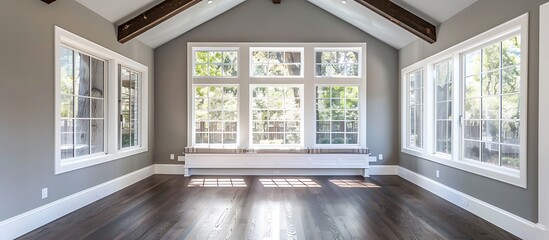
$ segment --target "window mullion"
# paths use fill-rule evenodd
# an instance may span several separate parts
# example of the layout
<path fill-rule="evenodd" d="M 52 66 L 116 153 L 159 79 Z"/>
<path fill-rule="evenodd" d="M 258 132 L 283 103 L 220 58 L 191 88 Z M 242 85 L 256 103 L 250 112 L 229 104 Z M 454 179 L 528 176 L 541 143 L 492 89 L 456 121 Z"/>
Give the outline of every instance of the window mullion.
<path fill-rule="evenodd" d="M 315 84 L 315 52 L 314 47 L 308 46 L 304 48 L 304 61 L 302 64 L 304 76 L 303 81 L 303 95 L 302 97 L 303 101 L 301 104 L 302 111 L 301 128 L 301 135 L 303 146 L 306 148 L 313 148 L 315 145 L 316 133 L 315 128 L 316 124 L 315 113 L 316 109 L 315 102 L 316 104 L 315 95 L 316 91 Z M 315 123 L 313 124 L 303 124 L 305 123 Z"/>

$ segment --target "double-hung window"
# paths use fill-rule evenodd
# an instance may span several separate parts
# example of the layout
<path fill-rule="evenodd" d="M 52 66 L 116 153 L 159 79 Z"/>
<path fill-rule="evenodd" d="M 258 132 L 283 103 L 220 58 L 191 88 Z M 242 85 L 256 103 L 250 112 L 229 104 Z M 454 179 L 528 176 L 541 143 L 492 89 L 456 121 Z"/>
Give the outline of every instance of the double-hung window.
<path fill-rule="evenodd" d="M 526 157 L 527 87 L 528 13 L 440 53 L 414 64 L 402 70 L 402 105 L 404 109 L 402 123 L 402 151 L 407 153 L 522 187 L 526 187 Z"/>
<path fill-rule="evenodd" d="M 55 74 L 55 173 L 57 174 L 117 159 L 142 152 L 147 151 L 147 103 L 147 67 L 60 28 L 56 27 L 55 32 Z"/>
<path fill-rule="evenodd" d="M 366 148 L 366 117 L 365 44 L 355 43 L 346 44 L 284 43 L 189 43 L 188 49 L 189 69 L 189 117 L 189 146 L 197 148 L 258 148 L 281 149 L 324 148 Z"/>

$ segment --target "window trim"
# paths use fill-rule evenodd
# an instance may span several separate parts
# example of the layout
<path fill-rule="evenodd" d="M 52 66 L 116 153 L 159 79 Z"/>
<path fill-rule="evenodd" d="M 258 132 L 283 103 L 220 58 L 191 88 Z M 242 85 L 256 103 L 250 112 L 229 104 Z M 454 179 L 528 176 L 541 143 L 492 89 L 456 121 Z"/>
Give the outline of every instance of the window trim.
<path fill-rule="evenodd" d="M 527 148 L 528 144 L 527 133 L 528 111 L 527 99 L 528 93 L 528 26 L 529 13 L 526 13 L 445 50 L 402 69 L 401 76 L 401 152 L 451 167 L 503 182 L 523 188 L 527 188 Z M 520 109 L 521 113 L 520 126 L 520 170 L 514 170 L 489 164 L 464 159 L 462 151 L 462 128 L 459 122 L 463 109 L 462 103 L 463 97 L 463 57 L 465 53 L 478 49 L 508 37 L 514 34 L 521 34 L 521 60 L 520 67 L 521 71 L 520 82 Z M 434 65 L 448 59 L 452 59 L 454 66 L 454 70 L 452 107 L 454 112 L 453 117 L 452 155 L 441 154 L 434 151 L 434 130 L 426 130 L 425 126 L 434 126 L 434 95 L 425 93 L 434 91 L 433 78 Z M 424 93 L 424 102 L 428 107 L 423 115 L 427 114 L 423 129 L 428 132 L 424 136 L 425 145 L 423 150 L 419 151 L 408 148 L 406 144 L 407 123 L 407 114 L 402 111 L 407 109 L 406 88 L 407 74 L 422 67 L 425 72 L 424 79 L 427 89 Z"/>
<path fill-rule="evenodd" d="M 360 127 L 359 138 L 360 148 L 366 148 L 367 140 L 367 62 L 367 43 L 352 42 L 344 43 L 307 43 L 237 42 L 188 42 L 187 47 L 187 99 L 187 109 L 193 109 L 193 104 L 191 100 L 193 84 L 220 84 L 224 81 L 228 84 L 239 84 L 239 90 L 239 141 L 238 148 L 249 148 L 253 139 L 250 139 L 251 124 L 250 119 L 250 85 L 274 85 L 278 84 L 285 85 L 303 85 L 303 102 L 315 102 L 314 88 L 308 89 L 318 84 L 325 85 L 333 84 L 348 85 L 360 85 L 360 99 L 361 105 L 359 113 L 360 119 Z M 272 76 L 258 77 L 251 76 L 251 49 L 303 49 L 302 58 L 302 68 L 303 76 L 297 77 L 276 77 Z M 235 79 L 218 78 L 212 79 L 194 78 L 192 73 L 193 59 L 193 49 L 213 49 L 234 48 L 238 48 L 238 71 L 239 78 Z M 347 78 L 340 77 L 316 78 L 314 65 L 315 51 L 317 49 L 339 49 L 344 48 L 361 49 L 360 63 L 361 67 L 361 77 Z M 350 148 L 346 146 L 339 146 L 333 145 L 315 146 L 315 124 L 309 124 L 303 127 L 303 148 L 321 148 L 332 149 Z M 315 122 L 315 110 L 304 106 L 303 122 Z M 190 123 L 194 121 L 190 110 L 186 117 L 187 121 L 187 132 L 192 133 L 194 127 Z M 192 134 L 187 134 L 187 146 L 192 147 L 193 140 Z M 286 148 L 286 146 L 275 146 Z"/>
<path fill-rule="evenodd" d="M 148 67 L 124 56 L 99 45 L 68 31 L 57 26 L 54 26 L 54 65 L 55 69 L 54 88 L 55 103 L 54 108 L 54 174 L 59 174 L 119 159 L 134 155 L 148 151 Z M 60 86 L 60 51 L 61 45 L 101 59 L 105 61 L 105 70 L 106 74 L 105 83 L 105 120 L 104 124 L 105 134 L 104 139 L 105 149 L 104 153 L 101 153 L 66 159 L 61 159 L 60 116 L 61 93 Z M 140 72 L 142 76 L 141 100 L 140 132 L 142 133 L 140 137 L 140 147 L 129 149 L 118 149 L 118 114 L 118 73 L 117 69 L 120 64 Z"/>

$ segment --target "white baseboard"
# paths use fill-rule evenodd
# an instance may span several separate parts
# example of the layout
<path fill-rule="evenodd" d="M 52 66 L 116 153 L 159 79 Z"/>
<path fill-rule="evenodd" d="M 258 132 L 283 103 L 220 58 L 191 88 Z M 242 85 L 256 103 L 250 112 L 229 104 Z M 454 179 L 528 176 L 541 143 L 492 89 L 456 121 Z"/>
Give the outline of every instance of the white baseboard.
<path fill-rule="evenodd" d="M 432 193 L 468 211 L 505 230 L 523 239 L 530 239 L 535 240 L 547 239 L 547 232 L 543 230 L 545 227 L 529 221 L 511 213 L 480 200 L 442 184 L 431 179 L 402 167 L 398 167 L 398 174 L 399 176 Z"/>
<path fill-rule="evenodd" d="M 149 166 L 133 172 L 93 187 L 87 189 L 50 203 L 16 216 L 0 222 L 0 240 L 7 240 L 19 237 L 33 230 L 98 200 L 127 187 L 154 174 L 154 166 Z"/>
<path fill-rule="evenodd" d="M 373 176 L 380 175 L 398 175 L 398 171 L 399 167 L 398 165 L 370 165 L 369 170 L 369 174 Z"/>
<path fill-rule="evenodd" d="M 154 167 L 154 174 L 160 174 L 179 175 L 184 175 L 185 169 L 184 165 L 180 164 L 155 164 Z"/>

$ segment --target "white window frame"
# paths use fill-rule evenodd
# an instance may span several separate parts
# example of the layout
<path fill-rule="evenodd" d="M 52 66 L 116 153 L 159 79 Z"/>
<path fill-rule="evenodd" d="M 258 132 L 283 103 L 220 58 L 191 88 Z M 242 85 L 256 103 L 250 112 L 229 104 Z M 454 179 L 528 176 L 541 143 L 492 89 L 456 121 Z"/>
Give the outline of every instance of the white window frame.
<path fill-rule="evenodd" d="M 54 34 L 55 82 L 54 86 L 55 92 L 54 118 L 55 164 L 55 174 L 59 174 L 119 159 L 138 154 L 148 151 L 148 67 L 70 32 L 55 25 Z M 105 120 L 104 125 L 105 133 L 104 138 L 105 148 L 103 154 L 96 154 L 79 157 L 65 159 L 61 159 L 60 116 L 61 107 L 60 60 L 60 51 L 62 46 L 68 47 L 91 56 L 105 60 L 105 70 L 106 74 L 105 83 Z M 119 134 L 118 85 L 119 80 L 118 71 L 119 64 L 125 66 L 141 73 L 142 78 L 140 94 L 140 121 L 139 138 L 140 146 L 129 149 L 119 149 L 118 132 Z"/>
<path fill-rule="evenodd" d="M 527 133 L 528 111 L 527 107 L 528 85 L 528 12 L 518 17 L 441 52 L 402 69 L 401 74 L 401 109 L 407 110 L 406 86 L 407 74 L 420 68 L 424 68 L 424 84 L 425 88 L 424 97 L 425 110 L 424 133 L 424 150 L 410 149 L 406 143 L 408 130 L 406 124 L 408 120 L 406 112 L 401 113 L 401 152 L 442 164 L 479 175 L 524 188 L 527 186 Z M 463 82 L 464 54 L 472 50 L 481 48 L 514 34 L 521 34 L 521 62 L 520 67 L 521 71 L 520 82 L 520 112 L 521 116 L 520 123 L 520 170 L 514 170 L 475 161 L 468 161 L 463 158 L 462 129 L 460 122 L 460 115 L 463 115 L 463 107 L 461 102 L 463 98 Z M 453 66 L 453 86 L 452 107 L 453 111 L 452 134 L 452 155 L 436 153 L 434 130 L 435 123 L 434 118 L 434 65 L 452 58 Z"/>
<path fill-rule="evenodd" d="M 366 43 L 248 43 L 188 42 L 187 47 L 187 106 L 189 110 L 194 109 L 194 93 L 193 88 L 195 84 L 224 84 L 239 85 L 239 99 L 238 108 L 239 114 L 238 127 L 239 131 L 237 148 L 268 148 L 272 149 L 319 148 L 366 148 L 367 144 L 366 121 L 367 101 L 366 90 Z M 275 85 L 298 85 L 302 87 L 302 112 L 303 110 L 301 129 L 302 133 L 300 146 L 275 145 L 269 146 L 262 145 L 253 147 L 251 106 L 252 86 L 258 85 L 270 86 Z M 316 85 L 360 85 L 359 98 L 359 145 L 334 145 L 328 144 L 316 145 L 316 124 L 303 124 L 316 122 Z M 252 70 L 251 56 L 253 50 L 272 50 L 276 51 L 291 50 L 301 50 L 301 68 L 302 76 L 251 76 Z M 238 78 L 228 78 L 194 77 L 194 52 L 200 50 L 218 50 L 221 49 L 238 49 Z M 316 77 L 315 58 L 315 53 L 318 49 L 337 50 L 346 49 L 359 50 L 360 61 L 359 65 L 360 77 Z M 188 133 L 194 133 L 194 111 L 188 111 L 187 118 L 187 125 Z M 187 144 L 192 147 L 201 147 L 194 145 L 194 134 L 187 134 Z"/>
<path fill-rule="evenodd" d="M 426 135 L 425 122 L 427 118 L 426 115 L 428 104 L 426 104 L 427 81 L 426 80 L 426 69 L 423 67 L 419 67 L 421 68 L 412 69 L 406 72 L 403 78 L 403 82 L 402 83 L 404 87 L 402 89 L 403 93 L 402 93 L 405 111 L 403 113 L 404 119 L 406 120 L 403 124 L 402 129 L 406 129 L 405 134 L 403 138 L 403 145 L 407 150 L 415 152 L 420 152 L 424 151 L 426 143 Z M 422 147 L 418 147 L 412 146 L 410 144 L 411 131 L 409 127 L 411 124 L 410 105 L 409 107 L 408 99 L 410 99 L 410 87 L 409 74 L 421 72 L 422 76 L 422 107 L 422 123 L 421 134 L 422 139 L 421 143 Z"/>

